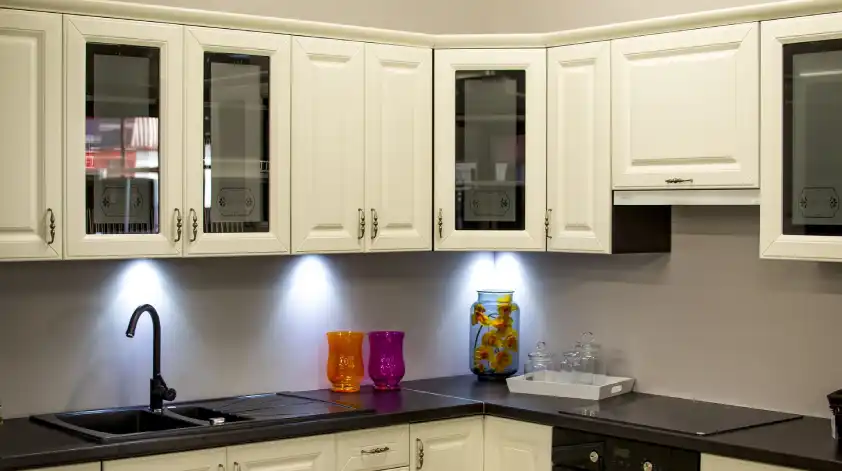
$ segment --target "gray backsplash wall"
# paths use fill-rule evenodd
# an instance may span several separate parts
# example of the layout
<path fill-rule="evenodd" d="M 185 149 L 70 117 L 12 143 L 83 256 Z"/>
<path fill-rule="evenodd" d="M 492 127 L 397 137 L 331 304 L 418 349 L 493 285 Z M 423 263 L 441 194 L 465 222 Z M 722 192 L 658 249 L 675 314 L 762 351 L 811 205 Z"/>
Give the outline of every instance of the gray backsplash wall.
<path fill-rule="evenodd" d="M 468 307 L 475 297 L 474 288 L 510 285 L 522 309 L 522 361 L 539 336 L 557 350 L 570 343 L 584 330 L 592 330 L 611 355 L 611 372 L 636 376 L 637 390 L 826 416 L 825 394 L 842 386 L 842 364 L 837 346 L 842 324 L 842 265 L 758 260 L 758 208 L 675 208 L 672 254 L 663 255 L 604 256 L 560 254 L 421 253 L 144 261 L 98 261 L 0 264 L 0 397 L 7 415 L 18 416 L 41 412 L 145 403 L 151 367 L 151 323 L 143 318 L 135 340 L 123 336 L 130 312 L 136 305 L 150 301 L 162 314 L 164 376 L 182 399 L 282 390 L 297 390 L 326 387 L 324 331 L 335 329 L 406 329 L 407 379 L 467 373 Z"/>

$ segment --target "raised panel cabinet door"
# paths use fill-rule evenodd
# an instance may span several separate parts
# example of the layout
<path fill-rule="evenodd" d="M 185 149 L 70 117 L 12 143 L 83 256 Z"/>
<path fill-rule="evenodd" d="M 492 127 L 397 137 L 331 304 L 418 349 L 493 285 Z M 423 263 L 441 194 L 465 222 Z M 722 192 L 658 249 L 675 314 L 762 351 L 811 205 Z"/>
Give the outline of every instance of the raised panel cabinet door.
<path fill-rule="evenodd" d="M 484 462 L 483 453 L 483 416 L 414 424 L 410 424 L 410 435 L 411 457 L 410 469 L 429 471 L 482 471 Z"/>
<path fill-rule="evenodd" d="M 549 251 L 611 253 L 612 190 L 611 185 L 611 111 L 610 42 L 596 42 L 548 49 L 548 71 L 547 227 Z"/>
<path fill-rule="evenodd" d="M 409 425 L 397 425 L 399 426 L 385 427 L 340 433 L 336 435 L 337 445 L 337 471 L 374 471 L 392 469 L 409 464 L 410 454 Z"/>
<path fill-rule="evenodd" d="M 365 45 L 357 42 L 305 37 L 292 37 L 292 248 L 294 253 L 333 252 L 362 252 L 367 226 L 364 196 L 365 147 L 365 111 L 364 107 Z"/>
<path fill-rule="evenodd" d="M 519 471 L 550 471 L 552 467 L 551 451 L 552 447 L 552 427 L 500 418 L 486 417 L 484 433 L 485 445 L 485 471 L 509 471 L 515 469 Z"/>
<path fill-rule="evenodd" d="M 542 49 L 435 50 L 434 93 L 434 240 L 436 250 L 544 250 L 546 245 L 544 220 L 546 205 L 546 51 Z"/>
<path fill-rule="evenodd" d="M 235 254 L 289 254 L 290 222 L 290 37 L 284 35 L 194 27 L 185 27 L 185 80 L 186 106 L 185 115 L 186 233 L 183 239 L 186 255 Z"/>
<path fill-rule="evenodd" d="M 842 213 L 839 209 L 839 200 L 842 193 L 842 172 L 837 155 L 842 137 L 834 123 L 839 123 L 842 103 L 842 14 L 837 13 L 763 22 L 761 33 L 761 157 L 760 254 L 762 258 L 828 261 L 842 261 Z"/>
<path fill-rule="evenodd" d="M 62 56 L 61 15 L 7 10 L 0 10 L 0 67 L 2 78 L 0 89 L 0 194 L 0 260 L 22 260 L 57 259 L 62 257 L 62 142 L 62 76 L 61 72 Z"/>
<path fill-rule="evenodd" d="M 115 258 L 141 256 L 152 257 L 179 256 L 187 229 L 186 216 L 182 207 L 183 119 L 183 28 L 177 25 L 77 16 L 64 16 L 66 93 L 65 110 L 65 253 L 68 258 Z"/>
<path fill-rule="evenodd" d="M 730 188 L 759 186 L 758 23 L 748 23 L 623 39 L 612 41 L 612 134 L 613 188 Z"/>
<path fill-rule="evenodd" d="M 788 468 L 777 466 L 722 457 L 714 455 L 702 454 L 701 456 L 700 471 L 797 471 L 793 468 Z"/>
<path fill-rule="evenodd" d="M 160 471 L 222 471 L 226 463 L 226 448 L 221 448 L 160 455 L 112 461 L 106 461 L 102 463 L 102 471 L 147 471 L 151 470 Z"/>
<path fill-rule="evenodd" d="M 374 44 L 366 44 L 366 154 L 365 197 L 370 219 L 366 247 L 367 251 L 387 251 L 432 250 L 432 222 L 430 216 L 432 201 L 432 49 Z"/>
<path fill-rule="evenodd" d="M 227 471 L 335 471 L 336 463 L 335 436 L 331 435 L 319 436 L 227 447 L 228 464 Z"/>
<path fill-rule="evenodd" d="M 63 466 L 59 467 L 43 468 L 38 468 L 39 471 L 101 471 L 101 463 L 95 462 L 96 463 L 91 463 L 76 465 Z"/>

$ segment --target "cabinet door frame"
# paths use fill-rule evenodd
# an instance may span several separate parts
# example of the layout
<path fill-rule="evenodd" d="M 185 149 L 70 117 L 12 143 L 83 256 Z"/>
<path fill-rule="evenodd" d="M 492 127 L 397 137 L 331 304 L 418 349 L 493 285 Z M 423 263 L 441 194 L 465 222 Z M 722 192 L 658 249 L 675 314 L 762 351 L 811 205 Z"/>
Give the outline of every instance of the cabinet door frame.
<path fill-rule="evenodd" d="M 410 469 L 423 469 L 423 466 L 429 466 L 434 470 L 444 469 L 448 470 L 457 469 L 461 471 L 482 471 L 484 464 L 484 441 L 483 437 L 484 421 L 484 416 L 469 417 L 421 423 L 410 423 Z M 435 467 L 437 463 L 435 453 L 434 440 L 439 439 L 443 440 L 464 435 L 467 449 L 463 455 L 468 457 L 469 467 L 461 467 L 462 463 L 448 463 L 442 468 Z M 424 455 L 424 463 L 419 463 L 419 447 L 423 447 Z M 435 461 L 430 463 L 431 458 Z"/>
<path fill-rule="evenodd" d="M 783 45 L 788 44 L 822 40 L 842 39 L 842 13 L 829 14 L 785 19 L 763 22 L 761 29 L 761 158 L 760 251 L 761 258 L 776 259 L 791 259 L 825 261 L 842 261 L 842 237 L 828 236 L 807 236 L 783 234 L 783 112 Z"/>
<path fill-rule="evenodd" d="M 366 248 L 368 252 L 391 251 L 420 251 L 432 249 L 432 223 L 430 216 L 432 201 L 432 49 L 378 44 L 366 44 L 366 131 L 366 152 L 365 197 L 370 219 Z M 392 90 L 402 96 L 388 95 L 390 75 L 397 76 L 413 74 L 415 79 L 410 89 Z M 402 181 L 387 174 L 391 165 L 400 165 L 397 159 L 411 167 L 411 181 Z M 411 122 L 404 123 L 394 118 L 408 112 L 412 114 Z M 395 202 L 407 200 L 412 208 L 395 208 Z M 389 124 L 403 125 L 404 133 L 390 131 Z M 401 155 L 390 155 L 386 152 L 400 147 Z M 393 198 L 396 194 L 408 193 L 404 198 Z M 412 127 L 407 134 L 407 125 Z M 409 213 L 400 214 L 400 209 Z"/>
<path fill-rule="evenodd" d="M 434 212 L 435 250 L 524 250 L 543 251 L 546 247 L 544 221 L 546 200 L 546 49 L 485 49 L 457 50 L 435 50 L 434 102 L 435 108 L 434 130 L 435 150 L 434 175 L 435 199 Z M 455 230 L 455 72 L 464 70 L 526 70 L 525 182 L 526 187 L 525 228 L 521 231 Z"/>
<path fill-rule="evenodd" d="M 314 457 L 315 471 L 336 471 L 336 439 L 334 434 L 326 435 L 288 439 L 279 441 L 263 442 L 227 447 L 227 470 L 249 471 L 251 462 L 264 466 L 273 461 L 280 461 L 304 457 Z M 301 469 L 297 467 L 293 469 Z"/>
<path fill-rule="evenodd" d="M 288 35 L 198 27 L 185 27 L 185 147 L 184 170 L 186 181 L 184 196 L 187 234 L 183 238 L 185 256 L 216 255 L 288 254 L 290 233 L 290 39 Z M 269 232 L 251 233 L 204 233 L 204 174 L 202 165 L 204 154 L 204 52 L 237 53 L 270 57 L 269 168 Z M 193 241 L 193 216 L 197 225 L 195 241 Z"/>
<path fill-rule="evenodd" d="M 365 96 L 365 47 L 363 43 L 340 40 L 292 36 L 292 46 L 291 201 L 292 253 L 323 253 L 360 252 L 364 251 L 365 224 L 361 224 L 368 216 L 365 210 Z M 339 215 L 330 214 L 330 208 L 321 208 L 319 191 L 333 190 L 329 188 L 314 188 L 315 171 L 310 163 L 315 152 L 326 152 L 314 145 L 315 112 L 332 105 L 338 115 L 354 115 L 342 122 L 343 128 L 335 130 L 341 139 L 345 139 L 346 145 L 333 153 L 340 159 L 333 163 L 341 166 L 339 197 L 342 208 Z M 343 65 L 350 68 L 341 87 L 351 91 L 344 102 L 319 105 L 319 90 L 313 88 L 318 81 L 313 75 L 313 59 L 336 67 Z M 323 215 L 335 216 L 334 221 L 317 221 Z"/>
<path fill-rule="evenodd" d="M 605 41 L 552 48 L 548 49 L 547 172 L 547 205 L 549 228 L 548 251 L 604 253 L 611 253 L 611 240 L 613 203 L 611 185 L 611 42 Z"/>
<path fill-rule="evenodd" d="M 21 204 L 30 211 L 27 224 L 4 228 L 0 233 L 0 260 L 30 260 L 61 259 L 63 242 L 62 143 L 62 17 L 58 14 L 0 9 L 0 37 L 7 34 L 38 41 L 37 54 L 38 81 L 33 86 L 37 99 L 33 104 L 37 109 L 38 121 L 20 124 L 38 126 L 29 134 L 37 136 L 29 155 L 25 156 L 27 160 L 31 158 L 37 160 L 28 164 L 37 181 L 30 179 L 26 183 L 35 186 L 38 195 L 35 201 L 29 201 L 30 194 L 22 194 L 19 202 L 7 201 L 3 205 Z M 15 158 L 22 149 L 11 149 L 6 147 L 2 154 Z M 29 178 L 20 174 L 19 178 Z"/>
<path fill-rule="evenodd" d="M 552 469 L 552 427 L 508 419 L 485 416 L 484 421 L 485 471 L 510 471 L 511 467 L 505 466 L 512 464 L 510 460 L 505 460 L 505 452 L 510 451 L 518 452 L 519 456 L 528 455 L 529 459 L 528 463 L 517 460 L 521 466 L 520 471 L 535 471 Z"/>
<path fill-rule="evenodd" d="M 759 107 L 758 76 L 759 72 L 758 43 L 759 24 L 755 22 L 612 40 L 612 153 L 614 189 L 657 188 L 755 188 L 759 186 Z M 676 62 L 689 60 L 689 54 L 720 54 L 733 50 L 736 70 L 734 149 L 731 155 L 718 156 L 702 155 L 692 158 L 654 157 L 645 165 L 633 166 L 632 143 L 632 69 L 629 57 L 643 60 Z M 687 88 L 687 83 L 670 83 L 678 89 Z M 674 179 L 686 180 L 677 183 Z"/>
<path fill-rule="evenodd" d="M 219 467 L 226 465 L 227 452 L 225 448 L 208 449 L 132 458 L 102 462 L 102 471 L 146 471 L 152 469 L 159 471 L 218 471 Z"/>
<path fill-rule="evenodd" d="M 135 256 L 156 257 L 179 256 L 182 244 L 178 240 L 176 211 L 182 209 L 183 97 L 183 27 L 178 25 L 66 15 L 64 20 L 66 93 L 65 98 L 65 215 L 66 238 L 65 252 L 67 258 L 123 258 Z M 161 49 L 159 141 L 159 234 L 131 234 L 113 235 L 87 234 L 85 226 L 85 132 L 86 45 L 91 42 L 157 47 Z M 186 216 L 181 210 L 184 223 L 181 238 L 187 236 Z"/>

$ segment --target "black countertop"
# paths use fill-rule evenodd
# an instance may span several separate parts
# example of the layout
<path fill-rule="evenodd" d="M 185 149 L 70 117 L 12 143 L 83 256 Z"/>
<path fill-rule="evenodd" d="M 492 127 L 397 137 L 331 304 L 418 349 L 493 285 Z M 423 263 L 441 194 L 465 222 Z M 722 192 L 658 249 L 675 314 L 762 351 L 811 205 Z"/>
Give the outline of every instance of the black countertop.
<path fill-rule="evenodd" d="M 383 393 L 367 388 L 357 394 L 339 394 L 324 390 L 294 393 L 304 396 L 348 404 L 375 411 L 370 414 L 230 431 L 222 430 L 189 436 L 144 440 L 115 444 L 98 444 L 22 419 L 13 419 L 0 426 L 0 471 L 117 459 L 296 437 L 484 414 L 608 435 L 747 460 L 811 470 L 842 470 L 842 453 L 830 435 L 830 421 L 817 418 L 805 418 L 787 422 L 703 437 L 645 428 L 586 416 L 559 413 L 559 411 L 576 411 L 597 402 L 509 393 L 505 383 L 478 382 L 472 375 L 405 382 L 403 391 Z M 624 396 L 603 401 L 599 405 L 610 405 L 612 401 L 646 404 L 652 395 L 631 393 Z M 681 401 L 674 401 L 674 407 L 680 407 Z"/>
<path fill-rule="evenodd" d="M 648 403 L 653 396 L 634 392 L 597 403 L 592 401 L 510 393 L 505 383 L 479 382 L 472 375 L 406 382 L 404 388 L 440 394 L 449 397 L 467 398 L 484 402 L 486 415 L 544 424 L 658 444 L 746 460 L 817 471 L 842 469 L 842 449 L 832 437 L 830 421 L 826 419 L 806 417 L 792 421 L 706 436 L 697 436 L 634 426 L 581 415 L 562 414 L 558 411 L 577 411 L 592 405 L 609 406 L 612 401 Z M 680 408 L 683 401 L 689 405 L 692 401 L 675 400 L 673 407 Z"/>

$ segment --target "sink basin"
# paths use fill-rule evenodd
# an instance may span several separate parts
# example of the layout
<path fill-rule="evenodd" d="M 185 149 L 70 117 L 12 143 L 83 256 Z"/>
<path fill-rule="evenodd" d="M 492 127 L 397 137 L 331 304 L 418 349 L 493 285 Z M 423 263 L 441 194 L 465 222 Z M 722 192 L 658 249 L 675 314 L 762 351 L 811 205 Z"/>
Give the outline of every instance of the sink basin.
<path fill-rule="evenodd" d="M 154 413 L 144 409 L 127 409 L 55 414 L 32 417 L 36 421 L 41 422 L 105 443 L 135 440 L 152 436 L 157 437 L 179 435 L 192 428 L 199 427 L 205 424 L 165 412 L 161 413 Z"/>
<path fill-rule="evenodd" d="M 176 415 L 204 422 L 211 425 L 217 426 L 228 423 L 247 421 L 252 419 L 228 413 L 218 411 L 210 408 L 195 406 L 173 406 L 168 408 L 168 411 Z"/>

